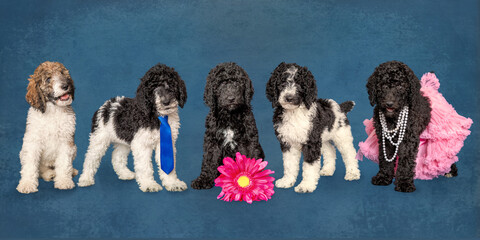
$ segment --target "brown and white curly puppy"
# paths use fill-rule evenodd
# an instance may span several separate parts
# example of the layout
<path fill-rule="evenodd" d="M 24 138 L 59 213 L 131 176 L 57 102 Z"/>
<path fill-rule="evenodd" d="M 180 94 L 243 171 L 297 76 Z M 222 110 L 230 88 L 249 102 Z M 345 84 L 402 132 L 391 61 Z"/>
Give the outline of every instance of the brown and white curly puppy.
<path fill-rule="evenodd" d="M 46 181 L 54 180 L 54 187 L 60 189 L 72 189 L 75 185 L 71 177 L 79 173 L 72 166 L 72 162 L 76 155 L 76 147 L 74 142 L 75 124 L 75 114 L 71 106 L 74 98 L 74 84 L 68 70 L 61 63 L 48 61 L 39 65 L 29 79 L 29 84 L 27 88 L 26 100 L 31 106 L 28 112 L 26 129 L 20 154 L 21 168 L 21 178 L 16 189 L 21 193 L 30 193 L 38 191 L 38 180 L 39 176 Z"/>

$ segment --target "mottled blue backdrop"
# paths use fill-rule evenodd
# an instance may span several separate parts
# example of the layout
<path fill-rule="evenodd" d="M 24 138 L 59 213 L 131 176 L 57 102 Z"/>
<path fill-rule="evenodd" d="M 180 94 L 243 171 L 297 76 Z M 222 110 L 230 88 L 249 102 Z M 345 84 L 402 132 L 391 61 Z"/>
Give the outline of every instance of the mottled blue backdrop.
<path fill-rule="evenodd" d="M 125 237 L 280 238 L 307 237 L 330 238 L 468 238 L 480 237 L 479 126 L 479 1 L 471 1 L 239 1 L 1 1 L 0 9 L 0 238 L 25 237 Z M 395 193 L 393 186 L 381 187 L 371 185 L 370 180 L 379 168 L 370 161 L 360 162 L 362 179 L 354 182 L 343 181 L 345 171 L 342 161 L 337 159 L 337 171 L 333 177 L 321 177 L 317 191 L 311 194 L 297 194 L 291 189 L 278 189 L 270 201 L 249 205 L 243 202 L 226 203 L 215 199 L 220 188 L 202 191 L 145 193 L 139 190 L 135 181 L 119 181 L 111 166 L 111 149 L 105 156 L 92 187 L 63 191 L 53 189 L 53 183 L 40 180 L 39 193 L 23 195 L 15 190 L 19 177 L 20 164 L 18 154 L 21 148 L 28 105 L 25 100 L 27 78 L 42 61 L 61 61 L 69 69 L 76 85 L 76 99 L 73 105 L 77 115 L 77 129 L 75 139 L 79 151 L 73 165 L 81 171 L 88 142 L 91 115 L 104 101 L 118 95 L 133 97 L 140 78 L 154 64 L 161 62 L 175 68 L 186 82 L 188 98 L 185 108 L 180 111 L 182 126 L 178 143 L 178 176 L 189 184 L 200 172 L 205 117 L 208 110 L 202 99 L 206 76 L 210 69 L 220 62 L 235 61 L 248 72 L 254 84 L 253 108 L 260 134 L 260 140 L 276 179 L 283 175 L 281 153 L 271 122 L 273 111 L 265 96 L 265 85 L 273 69 L 282 61 L 307 65 L 317 79 L 319 97 L 356 101 L 357 105 L 349 115 L 356 144 L 366 137 L 362 122 L 372 114 L 365 87 L 366 80 L 378 64 L 393 59 L 406 62 L 418 76 L 433 69 L 441 81 L 440 90 L 461 115 L 470 116 L 474 121 L 472 132 L 459 156 L 459 177 L 452 179 L 441 178 L 431 181 L 416 181 L 418 191 L 411 194 Z"/>

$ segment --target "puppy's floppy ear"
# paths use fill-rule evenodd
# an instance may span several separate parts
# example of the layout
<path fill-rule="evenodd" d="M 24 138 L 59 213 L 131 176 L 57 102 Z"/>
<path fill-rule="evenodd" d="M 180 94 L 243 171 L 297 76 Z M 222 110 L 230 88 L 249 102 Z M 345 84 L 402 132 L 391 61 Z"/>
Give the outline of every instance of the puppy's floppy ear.
<path fill-rule="evenodd" d="M 304 103 L 307 108 L 310 108 L 311 104 L 316 101 L 317 97 L 317 89 L 316 82 L 312 73 L 308 69 L 307 67 L 303 67 L 298 70 L 297 74 L 299 74 L 303 80 L 303 84 L 302 84 L 305 89 L 304 90 Z"/>
<path fill-rule="evenodd" d="M 75 98 L 75 87 L 73 79 L 72 79 L 68 69 L 63 65 L 64 64 L 58 63 L 61 65 L 62 73 L 65 77 L 66 76 L 68 83 L 71 84 L 71 95 L 73 101 Z"/>
<path fill-rule="evenodd" d="M 151 86 L 150 81 L 148 79 L 152 77 L 154 75 L 152 74 L 147 73 L 144 77 L 142 77 L 140 85 L 138 86 L 135 99 L 136 99 L 138 107 L 148 116 L 152 114 L 154 106 L 155 106 L 153 101 L 154 101 L 152 94 L 154 86 Z"/>
<path fill-rule="evenodd" d="M 253 97 L 254 92 L 254 88 L 253 87 L 252 82 L 247 73 L 242 69 L 242 71 L 245 75 L 245 77 L 244 82 L 245 80 L 244 88 L 245 86 L 244 93 L 245 103 L 250 106 L 250 103 Z"/>
<path fill-rule="evenodd" d="M 187 92 L 185 82 L 181 79 L 179 75 L 177 74 L 178 87 L 177 94 L 177 100 L 180 107 L 183 108 L 184 104 L 186 103 L 187 97 Z"/>
<path fill-rule="evenodd" d="M 268 100 L 272 103 L 272 107 L 275 108 L 278 104 L 278 95 L 277 82 L 278 82 L 281 75 L 285 70 L 286 66 L 286 62 L 282 62 L 275 68 L 271 75 L 269 80 L 266 85 L 266 96 Z"/>
<path fill-rule="evenodd" d="M 46 108 L 46 100 L 44 95 L 39 86 L 41 80 L 39 75 L 33 74 L 35 75 L 31 75 L 29 79 L 29 83 L 27 87 L 26 101 L 33 107 L 39 110 L 43 113 L 45 112 Z"/>
<path fill-rule="evenodd" d="M 206 82 L 204 93 L 204 100 L 205 104 L 211 108 L 214 108 L 215 106 L 215 101 L 214 97 L 216 85 L 216 73 L 219 67 L 217 65 L 215 68 L 211 69 L 207 77 Z"/>
<path fill-rule="evenodd" d="M 405 64 L 402 65 L 404 65 L 404 69 L 407 80 L 409 82 L 409 86 L 410 88 L 408 92 L 410 101 L 413 105 L 417 105 L 416 103 L 419 98 L 422 97 L 421 90 L 420 92 L 421 86 L 420 81 L 418 78 L 410 68 Z"/>
<path fill-rule="evenodd" d="M 378 91 L 377 87 L 376 87 L 379 76 L 379 67 L 377 67 L 369 78 L 368 78 L 366 86 L 369 97 L 369 99 L 371 106 L 375 106 L 377 103 L 376 98 L 377 100 L 377 91 Z"/>

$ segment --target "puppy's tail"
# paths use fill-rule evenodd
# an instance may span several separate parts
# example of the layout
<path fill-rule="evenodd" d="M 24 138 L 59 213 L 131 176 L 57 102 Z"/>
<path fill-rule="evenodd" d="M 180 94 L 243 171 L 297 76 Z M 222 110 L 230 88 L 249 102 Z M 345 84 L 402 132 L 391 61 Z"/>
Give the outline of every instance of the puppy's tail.
<path fill-rule="evenodd" d="M 345 113 L 345 114 L 351 111 L 355 105 L 355 102 L 353 101 L 347 101 L 345 102 L 344 102 L 339 105 L 340 107 L 341 112 Z"/>

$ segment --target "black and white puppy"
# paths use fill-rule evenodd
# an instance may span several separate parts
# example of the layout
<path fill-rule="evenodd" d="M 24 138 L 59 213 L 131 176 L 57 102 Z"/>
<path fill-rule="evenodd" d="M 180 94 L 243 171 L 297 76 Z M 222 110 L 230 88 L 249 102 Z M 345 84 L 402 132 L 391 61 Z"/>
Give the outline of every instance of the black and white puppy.
<path fill-rule="evenodd" d="M 317 89 L 315 80 L 312 74 L 306 67 L 302 67 L 294 63 L 287 64 L 282 61 L 273 72 L 267 84 L 266 94 L 274 109 L 273 123 L 276 135 L 279 141 L 283 153 L 284 169 L 284 176 L 275 182 L 277 188 L 290 188 L 295 184 L 299 170 L 301 155 L 302 151 L 304 155 L 303 172 L 303 180 L 294 190 L 300 193 L 313 192 L 316 188 L 320 176 L 332 176 L 335 170 L 335 162 L 336 154 L 334 144 L 342 155 L 346 170 L 345 180 L 358 180 L 360 175 L 350 127 L 346 114 L 354 107 L 354 101 L 348 101 L 339 105 L 332 99 L 317 99 Z M 322 153 L 324 157 L 324 165 L 321 169 L 321 157 Z"/>
<path fill-rule="evenodd" d="M 251 81 L 245 70 L 235 63 L 230 62 L 228 63 L 222 63 L 213 68 L 208 75 L 204 95 L 205 104 L 211 108 L 206 118 L 206 131 L 204 137 L 204 152 L 201 173 L 199 177 L 191 183 L 193 189 L 208 189 L 214 187 L 214 181 L 220 174 L 217 169 L 222 163 L 223 158 L 228 157 L 234 157 L 237 152 L 255 159 L 264 158 L 264 153 L 258 138 L 258 132 L 250 104 L 254 91 Z"/>
<path fill-rule="evenodd" d="M 178 110 L 178 106 L 183 107 L 187 98 L 185 83 L 174 69 L 162 64 L 157 64 L 144 75 L 138 88 L 135 98 L 117 97 L 106 101 L 95 113 L 92 119 L 92 128 L 90 136 L 90 144 L 85 159 L 83 171 L 80 177 L 78 185 L 82 187 L 94 185 L 94 176 L 100 164 L 101 159 L 112 142 L 115 148 L 112 154 L 112 165 L 119 178 L 123 180 L 130 180 L 135 178 L 141 190 L 145 192 L 156 192 L 163 189 L 153 178 L 154 169 L 151 160 L 152 152 L 155 148 L 155 159 L 158 165 L 160 178 L 164 187 L 169 191 L 182 191 L 187 189 L 187 185 L 177 178 L 175 167 L 176 163 L 176 152 L 175 143 L 178 136 L 180 125 Z M 171 128 L 174 157 L 174 170 L 168 175 L 160 169 L 160 122 L 157 116 L 168 116 L 168 122 Z M 127 168 L 127 161 L 130 149 L 133 153 L 135 174 Z"/>

